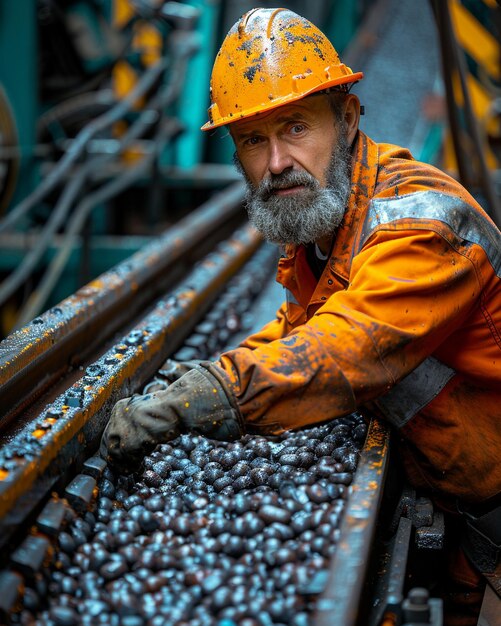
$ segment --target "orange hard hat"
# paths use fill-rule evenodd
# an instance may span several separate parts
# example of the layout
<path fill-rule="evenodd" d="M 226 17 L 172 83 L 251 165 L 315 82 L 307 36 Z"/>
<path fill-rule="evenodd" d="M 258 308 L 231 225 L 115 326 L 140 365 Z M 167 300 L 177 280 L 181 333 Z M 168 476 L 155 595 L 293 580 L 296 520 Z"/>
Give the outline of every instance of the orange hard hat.
<path fill-rule="evenodd" d="M 290 10 L 282 8 L 269 9 L 257 8 L 248 12 L 230 29 L 217 55 L 212 72 L 210 93 L 211 104 L 208 110 L 209 120 L 201 129 L 208 130 L 266 111 L 325 89 L 356 82 L 364 76 L 361 72 L 355 73 L 341 62 L 335 49 L 325 35 L 309 21 Z"/>

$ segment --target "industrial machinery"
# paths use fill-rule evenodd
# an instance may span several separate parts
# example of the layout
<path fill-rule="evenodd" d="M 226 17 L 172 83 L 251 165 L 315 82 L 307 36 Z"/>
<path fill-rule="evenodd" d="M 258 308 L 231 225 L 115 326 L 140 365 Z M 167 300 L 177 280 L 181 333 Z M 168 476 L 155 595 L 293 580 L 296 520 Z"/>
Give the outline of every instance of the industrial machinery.
<path fill-rule="evenodd" d="M 0 306 L 4 340 L 0 344 L 0 624 L 113 624 L 126 626 L 168 624 L 331 624 L 380 626 L 442 623 L 441 601 L 437 598 L 445 529 L 443 515 L 390 471 L 391 431 L 369 414 L 269 441 L 247 439 L 225 447 L 201 438 L 185 437 L 148 457 L 140 471 L 128 477 L 114 475 L 97 453 L 102 430 L 116 401 L 144 389 L 167 358 L 182 360 L 214 357 L 258 323 L 256 309 L 268 297 L 278 252 L 245 224 L 243 184 L 231 165 L 231 145 L 224 133 L 207 137 L 198 132 L 205 118 L 208 76 L 218 44 L 234 20 L 251 6 L 247 1 L 40 0 L 20 9 L 20 2 L 0 6 L 0 216 L 1 271 Z M 432 2 L 428 5 L 382 0 L 371 2 L 286 3 L 306 15 L 336 41 L 350 65 L 368 68 L 359 92 L 367 101 L 366 130 L 377 139 L 413 144 L 416 157 L 442 162 L 480 196 L 499 225 L 499 47 L 491 46 L 499 25 L 496 3 Z M 428 105 L 426 117 L 407 110 L 417 123 L 411 127 L 391 109 L 375 116 L 378 77 L 371 85 L 369 66 L 397 30 L 409 42 L 413 36 L 404 25 L 430 39 L 419 51 L 422 75 L 413 77 L 413 106 L 423 98 L 446 105 L 453 123 L 443 148 L 443 108 Z M 445 66 L 454 65 L 443 96 L 436 69 L 441 55 Z M 471 28 L 483 33 L 483 54 L 467 45 Z M 475 162 L 460 157 L 472 143 L 478 148 Z M 185 608 L 175 613 L 171 593 Z M 268 318 L 276 307 L 268 302 Z"/>
<path fill-rule="evenodd" d="M 0 11 L 0 154 L 1 268 L 0 306 L 4 337 L 141 247 L 151 237 L 197 206 L 208 194 L 239 178 L 232 166 L 230 140 L 222 133 L 208 137 L 199 130 L 205 119 L 208 100 L 208 78 L 218 46 L 230 24 L 245 10 L 245 3 L 222 1 L 159 2 L 155 0 L 38 0 L 27 4 L 7 3 Z M 362 14 L 353 1 L 344 9 L 323 1 L 309 11 L 331 31 L 340 30 L 344 43 Z"/>

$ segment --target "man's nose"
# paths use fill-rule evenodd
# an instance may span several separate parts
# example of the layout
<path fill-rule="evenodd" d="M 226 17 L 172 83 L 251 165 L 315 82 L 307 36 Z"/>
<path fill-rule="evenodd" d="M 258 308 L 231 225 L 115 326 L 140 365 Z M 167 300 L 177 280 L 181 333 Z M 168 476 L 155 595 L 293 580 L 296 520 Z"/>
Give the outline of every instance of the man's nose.
<path fill-rule="evenodd" d="M 275 175 L 280 174 L 287 169 L 293 167 L 293 159 L 289 149 L 286 143 L 276 138 L 272 138 L 269 143 L 269 156 L 268 169 L 270 173 Z"/>

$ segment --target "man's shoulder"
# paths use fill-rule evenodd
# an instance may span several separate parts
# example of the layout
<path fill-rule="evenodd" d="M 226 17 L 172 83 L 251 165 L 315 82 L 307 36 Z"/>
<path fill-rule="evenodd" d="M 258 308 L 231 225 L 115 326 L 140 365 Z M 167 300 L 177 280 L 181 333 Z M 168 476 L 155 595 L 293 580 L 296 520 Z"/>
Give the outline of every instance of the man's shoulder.
<path fill-rule="evenodd" d="M 437 189 L 429 189 L 396 196 L 374 198 L 371 202 L 362 227 L 359 244 L 360 250 L 374 233 L 382 231 L 388 232 L 426 230 L 436 233 L 457 249 L 461 248 L 464 252 L 472 244 L 477 244 L 484 250 L 493 268 L 501 269 L 501 234 L 493 222 L 475 202 L 471 203 L 459 195 L 445 193 Z"/>
<path fill-rule="evenodd" d="M 390 144 L 378 144 L 378 169 L 376 185 L 374 192 L 374 196 L 403 195 L 419 191 L 436 190 L 452 195 L 463 196 L 469 195 L 465 188 L 451 176 L 432 164 L 416 160 L 408 149 Z"/>

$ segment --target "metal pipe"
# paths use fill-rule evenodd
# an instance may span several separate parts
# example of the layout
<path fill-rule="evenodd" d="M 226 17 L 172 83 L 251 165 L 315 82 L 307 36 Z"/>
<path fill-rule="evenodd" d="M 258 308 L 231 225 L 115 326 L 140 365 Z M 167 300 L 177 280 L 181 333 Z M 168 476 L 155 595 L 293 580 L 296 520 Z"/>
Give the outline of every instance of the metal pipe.
<path fill-rule="evenodd" d="M 62 181 L 69 172 L 71 167 L 82 154 L 87 143 L 94 136 L 120 119 L 132 109 L 137 100 L 153 86 L 167 68 L 168 62 L 166 58 L 162 58 L 147 70 L 130 93 L 112 108 L 85 126 L 79 133 L 69 149 L 55 167 L 36 189 L 5 216 L 0 222 L 0 233 L 8 229 L 25 215 Z"/>
<path fill-rule="evenodd" d="M 130 258 L 96 279 L 22 329 L 13 333 L 0 343 L 0 429 L 26 405 L 34 395 L 39 394 L 68 367 L 80 364 L 93 349 L 162 293 L 198 259 L 207 251 L 206 246 L 211 237 L 224 237 L 240 216 L 244 192 L 244 183 L 236 183 L 213 197 Z"/>
<path fill-rule="evenodd" d="M 16 325 L 17 329 L 28 323 L 41 311 L 61 274 L 69 257 L 77 235 L 82 229 L 89 214 L 94 207 L 121 192 L 145 174 L 168 137 L 177 133 L 181 129 L 175 120 L 169 120 L 161 134 L 155 143 L 155 152 L 145 155 L 141 160 L 101 187 L 96 191 L 86 196 L 76 207 L 66 229 L 62 245 L 40 282 L 36 290 L 32 292 L 26 304 L 20 312 Z"/>
<path fill-rule="evenodd" d="M 121 398 L 126 397 L 139 390 L 171 353 L 175 351 L 215 299 L 226 283 L 255 252 L 263 240 L 251 226 L 245 226 L 196 267 L 177 289 L 156 304 L 153 310 L 96 361 L 87 367 L 81 378 L 59 396 L 38 415 L 5 443 L 0 450 L 0 544 L 4 544 L 18 526 L 74 462 L 91 454 L 96 448 L 113 405 Z"/>
<path fill-rule="evenodd" d="M 69 180 L 48 220 L 45 224 L 37 240 L 36 244 L 23 259 L 22 263 L 0 284 L 0 307 L 4 305 L 6 302 L 27 279 L 34 269 L 49 245 L 55 232 L 56 232 L 66 218 L 71 206 L 79 194 L 89 174 L 91 167 L 90 163 L 84 166 Z"/>
<path fill-rule="evenodd" d="M 83 184 L 90 177 L 92 172 L 101 169 L 106 162 L 114 157 L 114 153 L 100 156 L 82 166 L 69 181 L 48 222 L 44 225 L 39 240 L 36 245 L 25 258 L 22 263 L 0 286 L 0 305 L 1 307 L 29 276 L 45 251 L 53 235 L 65 219 Z M 152 100 L 152 109 L 148 109 L 142 112 L 138 119 L 131 125 L 124 135 L 117 143 L 119 151 L 123 151 L 126 147 L 152 125 L 158 122 L 160 112 L 174 100 L 178 93 L 182 82 L 183 72 L 188 55 L 192 52 L 193 48 L 185 47 L 174 65 L 173 78 Z M 73 144 L 67 154 L 78 152 L 81 149 Z M 26 316 L 23 312 L 20 318 L 27 321 Z M 21 323 L 18 319 L 16 327 Z M 87 126 L 92 126 L 96 120 Z"/>

